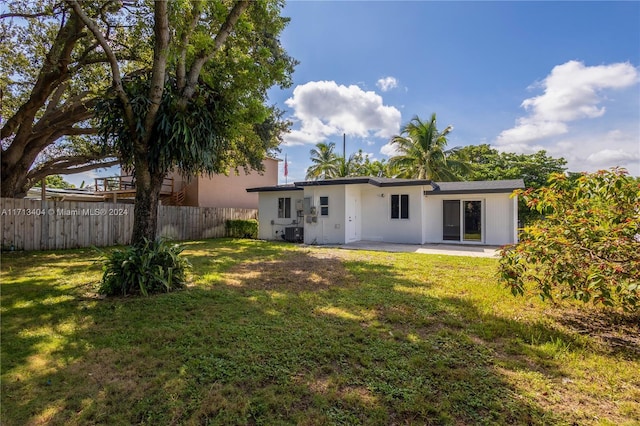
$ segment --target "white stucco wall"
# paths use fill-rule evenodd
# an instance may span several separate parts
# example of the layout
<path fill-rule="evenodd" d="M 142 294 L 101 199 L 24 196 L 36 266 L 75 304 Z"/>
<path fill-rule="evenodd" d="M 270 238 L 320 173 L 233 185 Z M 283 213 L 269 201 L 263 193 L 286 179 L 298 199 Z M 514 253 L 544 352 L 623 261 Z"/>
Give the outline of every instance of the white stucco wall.
<path fill-rule="evenodd" d="M 258 238 L 266 240 L 282 240 L 282 236 L 285 227 L 296 225 L 296 210 L 295 201 L 303 198 L 303 191 L 275 191 L 273 192 L 263 192 L 259 193 L 258 219 L 259 223 L 259 229 Z M 287 198 L 291 198 L 291 218 L 278 218 L 278 198 Z"/>
<path fill-rule="evenodd" d="M 483 216 L 482 221 L 482 241 L 469 241 L 470 244 L 502 245 L 515 243 L 517 222 L 517 202 L 509 198 L 511 194 L 505 193 L 497 194 L 472 194 L 450 195 L 429 195 L 424 198 L 424 210 L 425 220 L 423 230 L 423 243 L 452 243 L 452 241 L 444 241 L 442 237 L 443 227 L 443 200 L 482 201 Z"/>
<path fill-rule="evenodd" d="M 317 186 L 305 187 L 304 192 L 304 197 L 311 197 L 313 206 L 317 208 L 317 222 L 308 223 L 305 216 L 304 231 L 304 242 L 307 244 L 345 244 L 345 185 L 327 186 Z M 328 216 L 321 216 L 320 205 L 320 197 L 329 196 L 329 212 Z"/>
<path fill-rule="evenodd" d="M 514 231 L 517 227 L 517 202 L 514 203 L 514 199 L 510 199 L 508 194 L 486 194 L 487 205 L 485 209 L 486 217 L 486 244 L 491 245 L 502 245 L 516 243 L 515 238 Z"/>
<path fill-rule="evenodd" d="M 367 186 L 362 192 L 362 240 L 399 243 L 418 244 L 422 243 L 422 213 L 423 209 L 422 200 L 422 186 L 390 187 L 383 188 Z M 391 219 L 391 194 L 401 195 L 405 194 L 409 195 L 409 219 Z"/>
<path fill-rule="evenodd" d="M 379 187 L 364 185 L 342 185 L 310 186 L 304 187 L 304 191 L 285 191 L 261 192 L 259 198 L 259 239 L 280 240 L 286 226 L 304 226 L 304 243 L 309 244 L 341 244 L 361 240 L 414 244 L 431 243 L 456 243 L 443 240 L 443 200 L 482 201 L 482 241 L 463 241 L 459 243 L 497 245 L 502 245 L 516 242 L 517 234 L 517 199 L 510 199 L 510 194 L 479 194 L 423 195 L 424 187 L 420 186 L 390 187 Z M 400 195 L 405 194 L 409 195 L 409 219 L 391 219 L 391 195 Z M 302 200 L 308 196 L 311 200 L 311 205 L 317 209 L 316 220 L 312 222 L 308 221 L 310 215 L 299 219 L 296 215 L 296 200 Z M 291 197 L 292 217 L 288 219 L 278 219 L 278 200 L 282 197 Z M 321 216 L 320 196 L 329 198 L 329 216 Z"/>

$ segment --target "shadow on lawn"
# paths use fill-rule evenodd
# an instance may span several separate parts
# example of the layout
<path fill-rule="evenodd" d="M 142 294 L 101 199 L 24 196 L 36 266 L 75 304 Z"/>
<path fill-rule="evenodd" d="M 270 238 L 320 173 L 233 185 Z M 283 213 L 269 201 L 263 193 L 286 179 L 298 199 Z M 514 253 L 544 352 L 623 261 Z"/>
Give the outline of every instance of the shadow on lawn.
<path fill-rule="evenodd" d="M 84 283 L 79 286 L 69 284 L 69 280 L 80 275 L 91 275 L 93 271 L 99 271 L 101 266 L 96 262 L 98 258 L 95 252 L 83 250 L 79 251 L 74 250 L 62 255 L 58 253 L 13 253 L 9 256 L 3 255 L 2 281 L 12 283 L 2 286 L 2 349 L 3 373 L 16 366 L 26 364 L 29 358 L 38 353 L 41 346 L 54 337 L 44 331 L 33 331 L 47 327 L 53 328 L 60 336 L 73 336 L 77 330 L 68 329 L 67 322 L 72 321 L 76 323 L 84 322 L 81 318 L 87 315 L 87 307 L 97 299 L 86 295 L 93 291 L 97 281 Z M 64 274 L 49 272 L 49 267 L 60 269 L 64 267 Z M 26 276 L 22 273 L 31 268 L 38 268 Z"/>
<path fill-rule="evenodd" d="M 52 306 L 48 317 L 37 318 L 43 310 L 16 309 L 3 319 L 3 344 L 9 339 L 30 349 L 23 354 L 4 356 L 3 375 L 13 367 L 30 362 L 47 336 L 26 336 L 20 331 L 77 319 L 85 326 L 70 330 L 44 374 L 3 382 L 2 424 L 46 423 L 53 424 L 116 423 L 285 424 L 540 424 L 560 421 L 557 415 L 538 406 L 505 380 L 496 368 L 496 359 L 511 351 L 523 360 L 519 368 L 533 369 L 547 376 L 562 377 L 561 366 L 549 359 L 543 366 L 527 354 L 532 350 L 527 339 L 572 341 L 570 337 L 539 324 L 531 325 L 481 313 L 470 301 L 455 297 L 437 298 L 420 294 L 431 285 L 427 280 L 412 283 L 391 266 L 363 261 L 342 260 L 318 251 L 266 246 L 259 258 L 249 260 L 249 247 L 236 254 L 221 247 L 206 246 L 210 252 L 193 253 L 202 268 L 225 269 L 225 285 L 192 288 L 181 292 L 138 299 L 101 300 L 87 307 L 76 292 L 42 287 L 46 282 L 35 282 L 34 299 L 70 295 L 74 298 Z M 20 293 L 19 285 L 10 291 Z"/>

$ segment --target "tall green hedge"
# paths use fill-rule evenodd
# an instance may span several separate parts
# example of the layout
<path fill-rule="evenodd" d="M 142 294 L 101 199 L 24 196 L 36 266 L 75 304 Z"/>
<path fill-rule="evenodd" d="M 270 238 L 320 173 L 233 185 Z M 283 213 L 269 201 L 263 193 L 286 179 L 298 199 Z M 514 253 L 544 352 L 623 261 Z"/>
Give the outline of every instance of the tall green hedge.
<path fill-rule="evenodd" d="M 238 238 L 247 238 L 256 239 L 258 235 L 258 221 L 254 219 L 247 220 L 227 220 L 225 225 L 227 237 Z"/>

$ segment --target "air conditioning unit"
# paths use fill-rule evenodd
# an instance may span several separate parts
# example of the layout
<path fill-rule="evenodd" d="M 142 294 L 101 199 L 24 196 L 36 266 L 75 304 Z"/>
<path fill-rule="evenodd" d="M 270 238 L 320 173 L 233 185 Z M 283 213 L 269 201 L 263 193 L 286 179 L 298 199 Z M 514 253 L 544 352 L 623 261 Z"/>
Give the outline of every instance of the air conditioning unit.
<path fill-rule="evenodd" d="M 289 242 L 302 242 L 304 239 L 304 228 L 302 227 L 286 227 L 285 230 L 285 240 Z"/>

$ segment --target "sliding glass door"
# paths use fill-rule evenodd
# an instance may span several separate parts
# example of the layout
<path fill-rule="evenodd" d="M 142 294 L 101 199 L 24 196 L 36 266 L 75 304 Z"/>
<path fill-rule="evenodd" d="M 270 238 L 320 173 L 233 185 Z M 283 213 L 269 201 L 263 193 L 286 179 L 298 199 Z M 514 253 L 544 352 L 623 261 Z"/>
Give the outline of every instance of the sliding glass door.
<path fill-rule="evenodd" d="M 482 219 L 481 208 L 482 204 L 481 201 L 464 201 L 463 205 L 464 215 L 464 230 L 463 241 L 482 241 Z"/>
<path fill-rule="evenodd" d="M 459 241 L 482 242 L 482 202 L 478 200 L 443 200 L 443 241 Z"/>
<path fill-rule="evenodd" d="M 460 241 L 460 200 L 443 200 L 443 240 L 450 241 Z"/>

